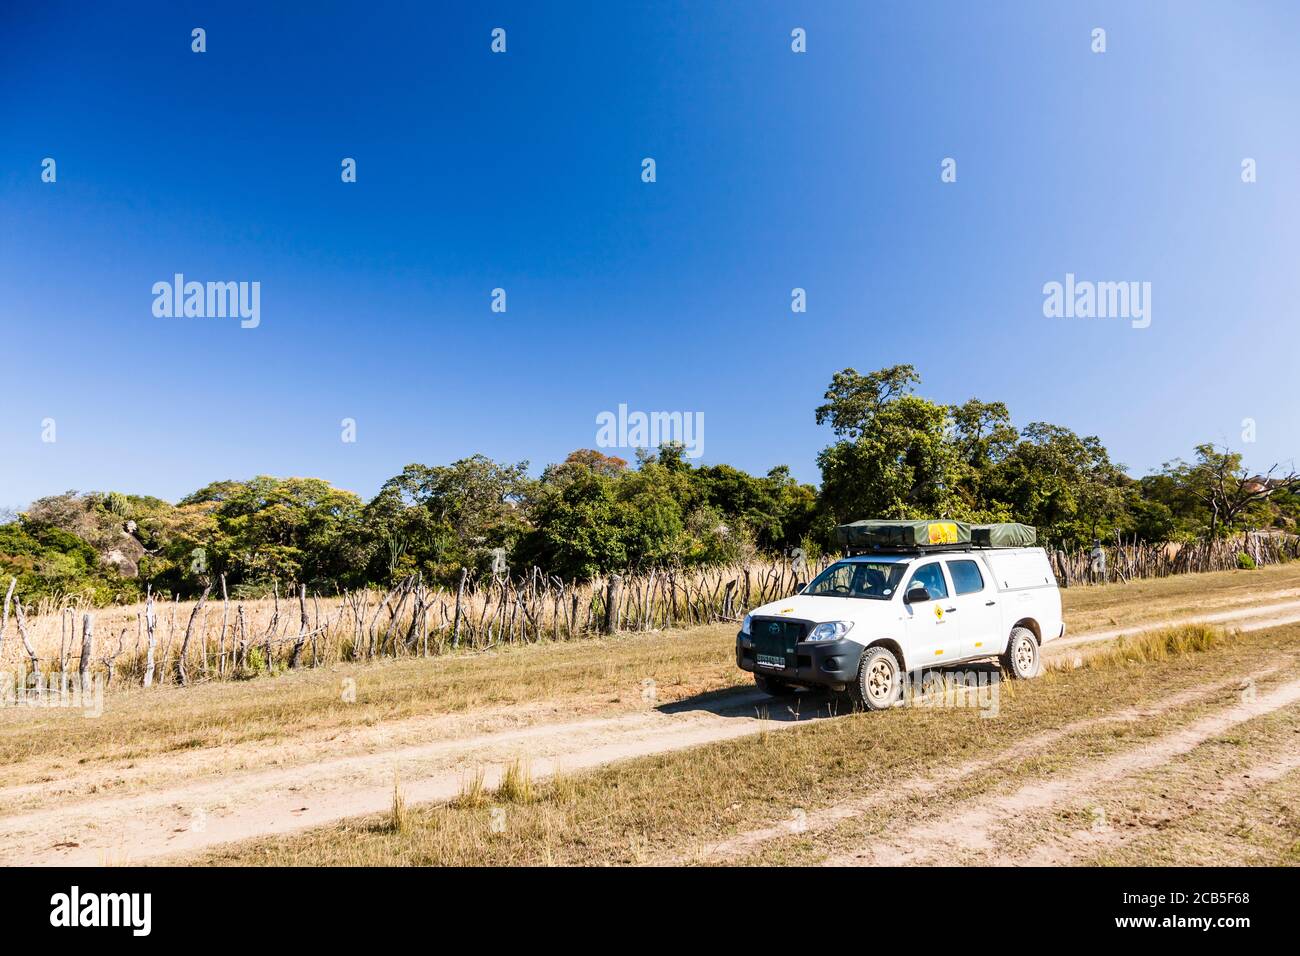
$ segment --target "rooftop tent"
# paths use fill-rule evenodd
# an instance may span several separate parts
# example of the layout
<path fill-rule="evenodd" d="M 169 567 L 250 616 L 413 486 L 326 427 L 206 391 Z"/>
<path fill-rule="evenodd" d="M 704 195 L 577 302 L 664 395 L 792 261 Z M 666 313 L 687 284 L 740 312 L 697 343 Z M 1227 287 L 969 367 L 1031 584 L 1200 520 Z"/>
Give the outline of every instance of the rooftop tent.
<path fill-rule="evenodd" d="M 882 548 L 912 548 L 936 546 L 969 544 L 971 540 L 971 526 L 964 522 L 941 520 L 875 520 L 867 519 L 839 526 L 837 532 L 839 543 L 845 547 L 861 549 Z"/>
<path fill-rule="evenodd" d="M 973 544 L 980 547 L 999 548 L 1030 547 L 1036 544 L 1036 530 L 1033 526 L 1017 523 L 997 523 L 971 526 L 971 537 Z"/>

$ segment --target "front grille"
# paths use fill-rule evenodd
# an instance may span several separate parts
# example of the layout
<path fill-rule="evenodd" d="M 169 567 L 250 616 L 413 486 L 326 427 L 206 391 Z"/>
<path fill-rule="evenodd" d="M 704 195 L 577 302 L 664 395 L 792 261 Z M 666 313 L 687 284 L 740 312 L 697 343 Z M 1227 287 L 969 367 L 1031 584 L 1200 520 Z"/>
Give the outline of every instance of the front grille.
<path fill-rule="evenodd" d="M 795 621 L 759 618 L 751 621 L 751 636 L 754 646 L 755 659 L 758 664 L 773 667 L 792 669 L 796 662 L 795 648 L 806 632 L 806 624 Z"/>

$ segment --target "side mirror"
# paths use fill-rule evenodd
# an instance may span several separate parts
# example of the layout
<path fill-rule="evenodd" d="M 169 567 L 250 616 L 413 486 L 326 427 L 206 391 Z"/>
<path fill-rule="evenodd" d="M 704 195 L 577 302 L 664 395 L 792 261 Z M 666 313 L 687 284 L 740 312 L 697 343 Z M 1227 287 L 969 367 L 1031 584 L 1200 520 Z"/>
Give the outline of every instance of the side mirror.
<path fill-rule="evenodd" d="M 911 586 L 905 594 L 904 601 L 905 604 L 912 604 L 926 602 L 933 600 L 926 587 L 922 585 Z"/>

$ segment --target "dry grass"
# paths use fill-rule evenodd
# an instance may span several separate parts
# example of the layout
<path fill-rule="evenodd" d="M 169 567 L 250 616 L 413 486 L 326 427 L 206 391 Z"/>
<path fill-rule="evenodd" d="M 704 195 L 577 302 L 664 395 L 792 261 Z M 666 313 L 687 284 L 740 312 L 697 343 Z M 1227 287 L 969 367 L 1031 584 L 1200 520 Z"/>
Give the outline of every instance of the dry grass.
<path fill-rule="evenodd" d="M 1140 866 L 1187 865 L 1190 861 L 1199 866 L 1291 865 L 1300 863 L 1300 772 L 1296 765 L 1296 740 L 1300 730 L 1300 707 L 1292 706 L 1247 721 L 1152 770 L 1080 793 L 1069 805 L 1018 817 L 1014 839 L 1007 840 L 1005 850 L 1014 853 L 1020 844 L 1058 846 L 1057 858 L 1076 864 Z"/>
<path fill-rule="evenodd" d="M 0 708 L 0 760 L 7 785 L 58 781 L 67 767 L 121 767 L 169 753 L 212 750 L 214 761 L 225 761 L 232 748 L 268 748 L 287 743 L 315 742 L 328 754 L 339 734 L 395 725 L 437 715 L 503 712 L 518 720 L 644 709 L 643 682 L 653 679 L 658 700 L 664 703 L 750 681 L 733 663 L 734 626 L 718 626 L 649 634 L 631 634 L 582 642 L 513 647 L 435 658 L 348 664 L 291 672 L 273 680 L 211 683 L 193 687 L 134 688 L 108 697 L 101 717 L 86 720 L 80 711 L 40 707 Z M 412 730 L 428 739 L 428 723 Z M 395 745 L 400 740 L 391 733 L 385 740 Z"/>
<path fill-rule="evenodd" d="M 937 783 L 926 805 L 1014 786 L 1031 776 L 1060 772 L 1162 735 L 1224 705 L 1224 693 L 1196 694 L 1209 672 L 1221 679 L 1284 659 L 1293 672 L 1300 647 L 1300 626 L 1244 634 L 1234 642 L 1167 639 L 1165 653 L 1138 669 L 1117 661 L 1069 672 L 1052 672 L 1003 696 L 997 719 L 983 719 L 976 710 L 902 709 L 879 714 L 863 714 L 622 763 L 559 781 L 537 782 L 530 803 L 510 802 L 500 793 L 482 803 L 422 807 L 413 811 L 411 832 L 399 838 L 376 832 L 363 819 L 287 838 L 258 840 L 207 853 L 193 861 L 208 864 L 373 865 L 579 864 L 640 863 L 670 858 L 735 833 L 791 820 L 797 810 L 809 811 L 872 794 L 880 798 L 881 812 L 858 827 L 885 827 L 891 815 L 915 811 L 915 798 L 893 797 L 899 782 L 925 769 Z M 1034 734 L 1162 701 L 1181 691 L 1192 692 L 1188 702 L 1138 722 L 1085 723 L 1051 748 L 1005 764 L 991 758 L 986 768 L 950 787 L 944 784 L 943 770 L 997 752 Z M 829 843 L 794 836 L 763 849 L 754 862 L 809 862 L 832 849 Z M 844 833 L 828 838 L 842 846 Z"/>
<path fill-rule="evenodd" d="M 526 804 L 533 802 L 535 791 L 530 768 L 526 761 L 515 760 L 507 767 L 495 795 L 498 802 Z"/>
<path fill-rule="evenodd" d="M 274 679 L 150 688 L 129 687 L 108 696 L 103 717 L 87 721 L 78 712 L 43 708 L 0 708 L 0 758 L 9 784 L 57 782 L 71 766 L 112 769 L 165 754 L 185 751 L 212 752 L 214 762 L 226 761 L 232 748 L 306 743 L 325 748 L 340 733 L 434 716 L 507 710 L 522 719 L 616 712 L 645 706 L 644 689 L 652 680 L 657 702 L 665 703 L 750 682 L 733 664 L 734 623 L 680 630 L 630 634 L 581 641 L 514 646 L 428 658 L 337 664 L 288 672 Z M 1087 628 L 1078 619 L 1106 624 L 1166 618 L 1172 605 L 1191 613 L 1218 602 L 1245 600 L 1265 589 L 1300 587 L 1300 564 L 1254 571 L 1185 576 L 1062 592 L 1073 634 Z M 343 700 L 350 686 L 354 701 Z M 410 731 L 428 734 L 427 726 Z"/>
<path fill-rule="evenodd" d="M 410 824 L 409 814 L 400 784 L 400 779 L 395 777 L 391 809 L 389 814 L 388 827 L 389 832 L 400 834 L 408 832 Z"/>
<path fill-rule="evenodd" d="M 292 666 L 317 666 L 362 660 L 438 656 L 449 652 L 587 638 L 602 633 L 609 591 L 603 578 L 576 585 L 536 574 L 530 578 L 470 578 L 463 589 L 428 588 L 412 578 L 389 591 L 363 590 L 333 595 L 294 594 L 247 600 L 224 600 L 219 591 L 206 601 L 159 600 L 153 604 L 155 684 L 175 681 L 183 661 L 188 682 L 247 678 L 279 673 Z M 756 559 L 745 563 L 625 576 L 612 607 L 617 631 L 649 631 L 680 628 L 736 619 L 745 609 L 793 592 L 795 582 L 817 572 L 829 558 L 798 572 L 788 560 Z M 14 628 L 27 637 L 0 644 L 0 667 L 31 666 L 25 645 L 29 643 L 43 673 L 66 672 L 80 663 L 82 617 L 93 617 L 92 671 L 110 685 L 141 684 L 147 669 L 150 617 L 146 603 L 96 609 L 75 601 L 65 605 L 49 599 L 28 609 L 24 620 L 15 615 Z"/>
<path fill-rule="evenodd" d="M 1048 664 L 1051 669 L 1061 670 L 1072 669 L 1076 666 L 1091 667 L 1111 667 L 1123 665 L 1140 665 L 1156 661 L 1163 661 L 1173 656 L 1204 651 L 1218 644 L 1239 640 L 1239 632 L 1198 624 L 1186 624 L 1138 634 L 1122 636 L 1113 643 L 1100 645 L 1079 656 L 1078 662 L 1059 657 Z"/>
<path fill-rule="evenodd" d="M 1189 862 L 1209 866 L 1300 866 L 1300 772 L 1293 771 L 1280 779 L 1252 789 L 1232 800 L 1187 808 L 1190 812 L 1173 814 L 1167 801 L 1152 793 L 1145 821 L 1158 820 L 1159 826 L 1149 826 L 1124 845 L 1095 854 L 1083 862 L 1096 865 L 1129 866 L 1185 865 Z M 1132 803 L 1112 808 L 1112 826 L 1123 826 L 1134 810 Z M 1164 780 L 1166 789 L 1173 782 Z"/>
<path fill-rule="evenodd" d="M 1061 591 L 1063 608 L 1071 633 L 1125 627 L 1141 621 L 1168 620 L 1210 612 L 1260 600 L 1263 595 L 1291 591 L 1290 599 L 1300 598 L 1300 561 L 1248 571 L 1238 570 L 1176 576 L 1100 586 L 1065 589 Z"/>
<path fill-rule="evenodd" d="M 177 664 L 192 617 L 193 630 L 185 660 L 190 683 L 257 678 L 284 673 L 300 633 L 305 631 L 300 665 L 309 668 L 381 658 L 407 659 L 452 653 L 455 592 L 428 590 L 429 605 L 411 633 L 413 600 L 384 602 L 386 595 L 363 591 L 349 596 L 308 595 L 305 628 L 296 596 L 228 602 L 213 597 L 200 609 L 193 601 L 156 601 L 156 683 L 167 684 L 176 681 Z M 1192 574 L 1062 590 L 1062 599 L 1072 631 L 1079 632 L 1189 614 L 1248 601 L 1265 591 L 1300 590 L 1300 561 L 1255 570 Z M 756 561 L 749 565 L 683 572 L 669 583 L 661 577 L 629 578 L 621 597 L 619 619 L 623 630 L 655 631 L 674 619 L 678 627 L 735 618 L 744 611 L 745 574 L 749 576 L 750 606 L 787 594 L 796 575 L 788 563 Z M 603 611 L 604 581 L 564 591 L 522 590 L 537 623 L 524 614 L 507 614 L 501 596 L 489 588 L 470 591 L 464 601 L 462 649 L 471 650 L 591 638 L 598 632 Z M 145 669 L 147 634 L 143 604 L 93 610 L 95 639 L 90 671 L 108 683 L 109 693 L 140 685 Z M 47 606 L 28 611 L 28 637 L 45 673 L 76 671 L 81 647 L 81 616 L 88 608 Z M 0 650 L 0 671 L 29 665 L 12 618 Z M 677 594 L 675 615 L 667 610 L 665 594 Z M 730 600 L 725 584 L 736 581 Z"/>
<path fill-rule="evenodd" d="M 462 784 L 460 792 L 453 805 L 463 809 L 474 809 L 486 805 L 490 799 L 485 784 L 485 770 L 481 767 L 468 776 Z"/>

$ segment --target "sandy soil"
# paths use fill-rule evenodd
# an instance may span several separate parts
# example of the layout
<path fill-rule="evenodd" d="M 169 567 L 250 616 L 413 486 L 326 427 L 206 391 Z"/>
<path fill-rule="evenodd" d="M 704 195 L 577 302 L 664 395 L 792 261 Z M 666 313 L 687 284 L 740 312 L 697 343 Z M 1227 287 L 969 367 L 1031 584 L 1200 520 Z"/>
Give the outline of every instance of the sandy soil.
<path fill-rule="evenodd" d="M 938 790 L 941 784 L 948 786 L 958 785 L 994 765 L 1011 763 L 1044 752 L 1071 735 L 1108 724 L 1134 723 L 1238 687 L 1243 679 L 1235 677 L 1224 681 L 1209 683 L 1195 689 L 1171 695 L 1155 704 L 1079 721 L 1028 737 L 1009 747 L 943 771 L 941 777 L 924 773 L 893 783 L 886 792 L 805 813 L 775 826 L 744 832 L 716 844 L 660 861 L 664 863 L 722 863 L 741 859 L 765 843 L 796 833 L 813 834 L 831 829 L 843 821 L 862 816 L 900 799 L 923 797 Z M 1251 673 L 1248 679 L 1258 682 L 1277 673 L 1282 665 L 1274 665 Z"/>
<path fill-rule="evenodd" d="M 1137 747 L 1102 761 L 1083 771 L 1031 783 L 1009 795 L 980 798 L 955 807 L 937 820 L 924 823 L 897 834 L 878 834 L 865 844 L 827 859 L 827 865 L 861 865 L 884 866 L 969 863 L 970 851 L 994 850 L 992 831 L 1012 818 L 1069 801 L 1088 789 L 1159 766 L 1243 722 L 1300 702 L 1300 679 L 1199 720 L 1148 745 Z M 1275 777 L 1287 772 L 1286 767 L 1277 767 Z M 997 862 L 1012 862 L 1002 857 Z"/>
<path fill-rule="evenodd" d="M 396 779 L 409 803 L 454 799 L 468 778 L 481 769 L 490 788 L 516 759 L 528 762 L 534 778 L 734 738 L 832 716 L 824 699 L 800 700 L 795 707 L 819 706 L 820 713 L 799 712 L 748 688 L 635 712 L 566 720 L 542 706 L 515 713 L 505 711 L 400 721 L 318 738 L 308 736 L 270 750 L 249 744 L 150 758 L 111 772 L 116 783 L 135 781 L 134 792 L 104 793 L 105 771 L 72 772 L 54 786 L 0 788 L 0 861 L 13 865 L 86 865 L 148 862 L 254 836 L 283 834 L 389 808 Z M 1225 623 L 1249 630 L 1300 621 L 1300 602 L 1295 600 L 1180 619 Z M 1068 637 L 1048 645 L 1049 655 L 1077 653 L 1081 645 L 1102 642 L 1138 628 Z M 1205 724 L 1167 747 L 1192 746 L 1219 725 Z M 1021 798 L 1028 805 L 1055 798 L 1056 790 L 1028 791 Z M 964 825 L 979 833 L 980 808 L 970 808 Z M 743 842 L 716 851 L 723 858 L 743 846 Z M 861 808 L 843 806 L 827 813 L 852 814 Z M 170 782 L 149 786 L 151 775 L 160 775 Z M 1284 693 L 1300 696 L 1300 685 L 1287 685 Z M 1245 708 L 1238 719 L 1246 719 L 1258 709 Z M 906 844 L 898 849 L 898 861 L 906 860 Z M 1041 746 L 1043 741 L 1026 741 L 1023 746 Z"/>

